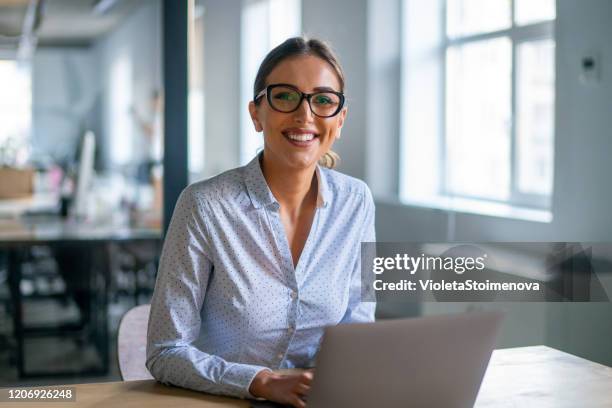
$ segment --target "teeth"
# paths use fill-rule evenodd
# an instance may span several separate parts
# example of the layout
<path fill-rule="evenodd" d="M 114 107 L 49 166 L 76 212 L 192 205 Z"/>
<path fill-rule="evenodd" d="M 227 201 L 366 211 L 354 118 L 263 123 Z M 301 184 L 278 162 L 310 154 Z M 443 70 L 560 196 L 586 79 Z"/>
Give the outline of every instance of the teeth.
<path fill-rule="evenodd" d="M 298 141 L 304 142 L 312 140 L 314 138 L 314 134 L 286 134 L 287 137 L 293 140 Z"/>

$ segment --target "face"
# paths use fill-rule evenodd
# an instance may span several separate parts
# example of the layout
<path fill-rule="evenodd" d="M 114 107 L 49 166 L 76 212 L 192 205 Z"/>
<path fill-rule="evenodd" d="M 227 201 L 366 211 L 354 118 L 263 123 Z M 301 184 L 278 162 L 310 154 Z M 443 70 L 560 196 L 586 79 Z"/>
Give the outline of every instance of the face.
<path fill-rule="evenodd" d="M 264 158 L 284 167 L 299 169 L 314 167 L 318 161 L 332 146 L 335 140 L 339 136 L 347 111 L 345 106 L 336 116 L 328 118 L 321 118 L 312 113 L 305 99 L 295 112 L 285 113 L 276 111 L 269 106 L 267 100 L 264 96 L 256 106 L 252 101 L 249 105 L 249 110 L 256 130 L 264 133 Z M 269 75 L 266 81 L 266 85 L 283 83 L 293 85 L 303 93 L 312 93 L 325 88 L 340 92 L 340 82 L 334 70 L 326 61 L 314 56 L 307 55 L 287 59 L 278 64 Z"/>

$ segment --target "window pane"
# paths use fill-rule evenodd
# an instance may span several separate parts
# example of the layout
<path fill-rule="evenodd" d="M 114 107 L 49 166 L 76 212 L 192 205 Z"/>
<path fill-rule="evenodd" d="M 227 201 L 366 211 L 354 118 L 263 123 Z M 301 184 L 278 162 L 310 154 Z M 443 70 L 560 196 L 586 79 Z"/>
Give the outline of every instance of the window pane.
<path fill-rule="evenodd" d="M 510 0 L 447 0 L 447 32 L 449 37 L 455 37 L 499 30 L 511 27 L 511 4 Z"/>
<path fill-rule="evenodd" d="M 30 135 L 31 123 L 31 78 L 29 68 L 19 66 L 15 61 L 9 60 L 0 60 L 0 148 L 5 147 L 7 158 L 0 154 L 0 166 L 4 164 L 11 165 L 18 164 L 26 158 L 21 156 L 21 149 L 27 148 L 27 139 Z M 13 155 L 9 154 L 9 150 L 14 148 L 20 150 Z M 6 164 L 2 162 L 6 160 Z"/>
<path fill-rule="evenodd" d="M 516 24 L 521 25 L 550 20 L 554 20 L 556 17 L 555 0 L 515 0 L 515 16 Z"/>
<path fill-rule="evenodd" d="M 550 195 L 552 191 L 553 177 L 554 99 L 554 83 L 555 79 L 554 66 L 555 44 L 553 40 L 540 41 L 524 43 L 518 46 L 517 77 L 517 150 L 518 190 L 523 193 Z"/>
<path fill-rule="evenodd" d="M 488 199 L 505 200 L 510 196 L 510 136 L 509 127 L 511 112 L 511 41 L 504 37 L 449 48 L 447 54 L 446 133 L 446 185 L 447 193 Z"/>

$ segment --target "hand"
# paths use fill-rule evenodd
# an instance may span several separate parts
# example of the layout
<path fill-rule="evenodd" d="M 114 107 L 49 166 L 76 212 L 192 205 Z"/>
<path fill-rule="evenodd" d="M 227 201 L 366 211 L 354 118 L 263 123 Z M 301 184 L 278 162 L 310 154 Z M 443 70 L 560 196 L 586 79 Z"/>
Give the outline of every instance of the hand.
<path fill-rule="evenodd" d="M 297 408 L 305 408 L 306 404 L 303 398 L 306 396 L 310 389 L 313 378 L 313 371 L 309 370 L 298 374 L 279 374 L 265 370 L 258 373 L 252 381 L 249 391 L 253 396 L 267 399 L 267 400 L 285 404 L 289 404 Z"/>

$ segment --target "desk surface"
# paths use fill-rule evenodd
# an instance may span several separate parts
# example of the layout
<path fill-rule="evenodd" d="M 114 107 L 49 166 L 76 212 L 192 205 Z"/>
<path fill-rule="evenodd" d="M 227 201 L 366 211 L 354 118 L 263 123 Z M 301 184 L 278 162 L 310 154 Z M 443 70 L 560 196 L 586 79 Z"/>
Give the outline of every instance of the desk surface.
<path fill-rule="evenodd" d="M 486 374 L 475 406 L 479 408 L 564 408 L 587 407 L 612 407 L 612 368 L 545 346 L 534 346 L 499 350 L 494 351 L 491 362 Z"/>
<path fill-rule="evenodd" d="M 534 407 L 542 408 L 553 407 L 612 407 L 612 368 L 607 367 L 548 347 L 541 346 L 498 350 L 494 352 L 476 403 L 477 408 Z M 249 401 L 213 396 L 159 384 L 152 380 L 76 385 L 77 402 L 68 406 L 75 408 L 93 408 L 113 406 L 158 408 L 172 406 L 190 408 L 249 408 Z M 2 403 L 3 407 L 27 408 L 41 405 L 20 402 L 22 403 Z"/>
<path fill-rule="evenodd" d="M 4 247 L 44 243 L 72 241 L 76 242 L 99 241 L 127 241 L 161 239 L 161 230 L 157 228 L 139 228 L 122 225 L 114 225 L 110 223 L 85 223 L 72 220 L 64 220 L 58 217 L 46 217 L 28 220 L 16 219 L 0 219 L 0 247 Z"/>

